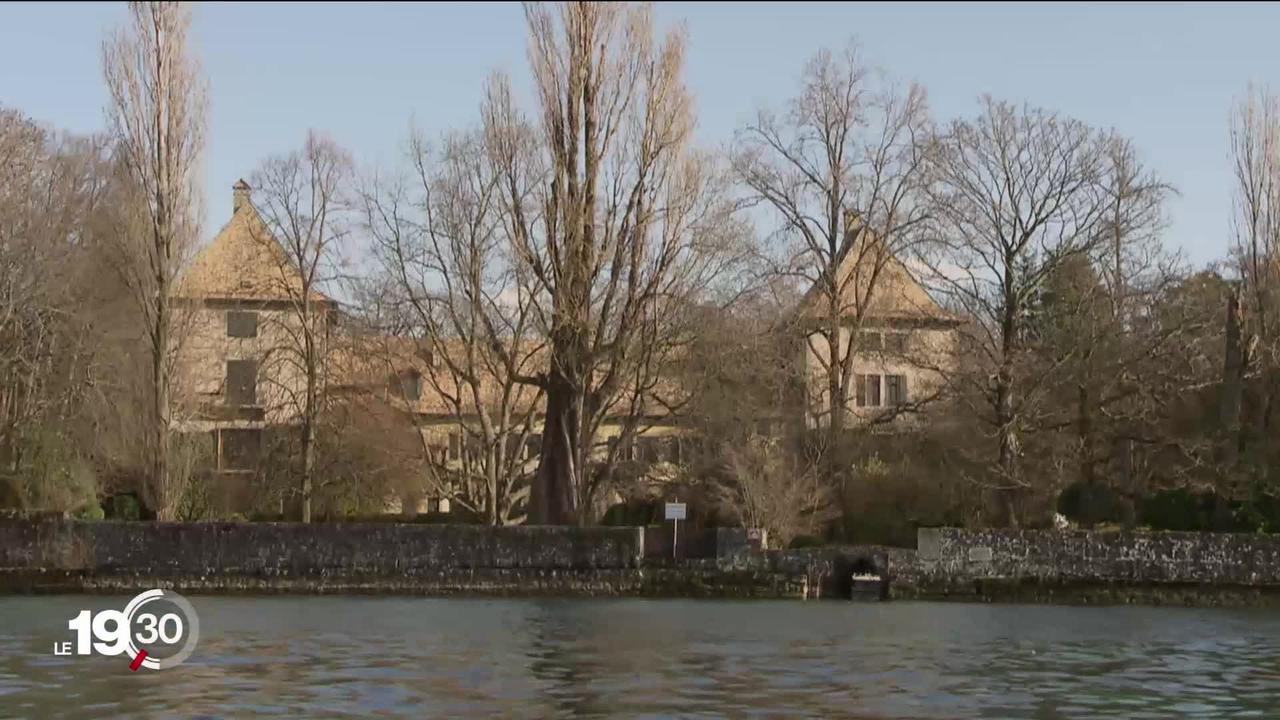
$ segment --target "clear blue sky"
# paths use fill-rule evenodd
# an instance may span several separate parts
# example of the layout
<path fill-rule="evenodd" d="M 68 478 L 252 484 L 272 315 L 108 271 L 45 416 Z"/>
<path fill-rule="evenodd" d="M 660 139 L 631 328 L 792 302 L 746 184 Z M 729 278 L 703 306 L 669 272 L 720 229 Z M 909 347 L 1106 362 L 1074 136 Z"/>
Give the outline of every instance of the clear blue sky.
<path fill-rule="evenodd" d="M 923 82 L 939 120 L 973 113 L 980 93 L 1041 105 L 1132 136 L 1147 161 L 1182 193 L 1172 204 L 1172 225 L 1166 238 L 1198 265 L 1223 255 L 1229 228 L 1230 176 L 1227 153 L 1227 122 L 1231 104 L 1250 81 L 1280 85 L 1280 53 L 1274 47 L 1280 7 L 1268 5 L 813 5 L 779 4 L 658 4 L 660 22 L 686 21 L 690 37 L 686 76 L 698 99 L 700 141 L 721 146 L 760 103 L 778 103 L 792 93 L 802 64 L 816 49 L 858 38 L 868 59 L 901 78 Z M 230 211 L 230 186 L 266 156 L 299 146 L 308 127 L 327 131 L 365 163 L 394 163 L 411 119 L 430 133 L 474 122 L 483 80 L 493 68 L 509 71 L 520 89 L 528 87 L 522 10 L 516 5 L 245 4 L 201 4 L 195 12 L 196 44 L 211 86 L 211 112 L 206 169 L 206 236 L 220 227 Z M 103 126 L 100 44 L 104 32 L 124 19 L 124 4 L 62 5 L 0 4 L 0 101 L 61 128 L 90 132 Z"/>

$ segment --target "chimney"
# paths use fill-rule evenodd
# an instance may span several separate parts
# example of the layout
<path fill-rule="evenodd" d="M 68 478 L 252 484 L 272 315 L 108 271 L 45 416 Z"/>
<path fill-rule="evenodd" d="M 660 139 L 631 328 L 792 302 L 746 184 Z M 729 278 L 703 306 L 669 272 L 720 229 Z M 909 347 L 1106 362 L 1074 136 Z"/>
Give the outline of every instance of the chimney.
<path fill-rule="evenodd" d="M 241 207 L 246 207 L 250 204 L 251 186 L 241 178 L 233 186 L 233 214 L 240 211 Z"/>

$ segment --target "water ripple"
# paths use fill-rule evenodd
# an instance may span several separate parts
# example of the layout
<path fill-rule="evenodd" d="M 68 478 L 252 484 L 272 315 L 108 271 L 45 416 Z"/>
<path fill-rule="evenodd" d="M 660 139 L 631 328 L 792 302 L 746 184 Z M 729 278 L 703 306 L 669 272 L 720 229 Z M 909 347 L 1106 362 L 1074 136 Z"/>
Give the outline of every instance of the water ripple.
<path fill-rule="evenodd" d="M 1280 709 L 1280 616 L 1266 612 L 1159 608 L 1085 608 L 897 603 L 880 604 L 610 600 L 582 601 L 358 598 L 194 598 L 202 623 L 202 644 L 189 662 L 175 671 L 130 673 L 123 659 L 53 657 L 51 644 L 67 638 L 66 621 L 83 608 L 120 607 L 124 598 L 0 598 L 0 716 L 65 718 L 306 716 L 311 717 L 560 717 L 1147 718 L 1277 717 Z"/>

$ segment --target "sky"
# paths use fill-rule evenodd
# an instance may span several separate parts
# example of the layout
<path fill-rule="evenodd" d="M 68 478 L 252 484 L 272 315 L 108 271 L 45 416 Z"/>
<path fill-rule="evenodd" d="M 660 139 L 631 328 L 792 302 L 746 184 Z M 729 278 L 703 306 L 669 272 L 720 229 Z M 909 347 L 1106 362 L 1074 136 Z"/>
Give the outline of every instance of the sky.
<path fill-rule="evenodd" d="M 699 144 L 721 149 L 761 105 L 778 106 L 794 94 L 803 63 L 821 47 L 839 48 L 856 38 L 866 59 L 901 81 L 917 81 L 927 89 L 934 117 L 940 121 L 975 115 L 981 94 L 1061 112 L 1132 138 L 1146 163 L 1179 191 L 1171 203 L 1166 241 L 1196 266 L 1224 256 L 1230 235 L 1231 175 L 1228 154 L 1228 121 L 1232 104 L 1252 84 L 1280 86 L 1280 53 L 1273 48 L 1280 12 L 1278 5 L 1032 4 L 947 4 L 659 3 L 655 8 L 661 26 L 685 25 L 689 38 L 685 79 L 697 98 Z M 475 124 L 484 81 L 495 69 L 507 72 L 527 100 L 529 86 L 523 13 L 517 4 L 382 4 L 367 3 L 206 3 L 196 7 L 193 34 L 211 92 L 205 165 L 205 237 L 211 236 L 231 214 L 231 185 L 267 157 L 300 147 L 309 128 L 327 132 L 367 168 L 397 166 L 411 123 L 431 135 Z M 87 132 L 103 129 L 105 94 L 100 64 L 102 37 L 126 18 L 124 3 L 78 4 L 0 4 L 0 102 L 60 129 Z"/>

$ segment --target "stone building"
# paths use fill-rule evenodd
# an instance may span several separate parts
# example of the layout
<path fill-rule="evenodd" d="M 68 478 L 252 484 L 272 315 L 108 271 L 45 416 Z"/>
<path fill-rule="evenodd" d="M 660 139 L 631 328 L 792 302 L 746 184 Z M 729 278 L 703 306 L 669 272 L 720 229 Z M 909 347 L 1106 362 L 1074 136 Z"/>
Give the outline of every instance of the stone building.
<path fill-rule="evenodd" d="M 252 493 L 252 483 L 269 432 L 296 427 L 299 413 L 298 399 L 306 381 L 296 357 L 298 343 L 298 309 L 302 300 L 300 276 L 251 203 L 249 185 L 240 179 L 233 188 L 233 215 L 209 244 L 199 252 L 177 281 L 174 294 L 178 322 L 175 430 L 208 437 L 210 469 L 220 477 L 228 506 L 244 507 Z M 327 328 L 337 327 L 338 304 L 313 291 L 307 300 Z"/>
<path fill-rule="evenodd" d="M 216 475 L 225 510 L 263 510 L 260 484 L 264 452 L 296 436 L 304 378 L 298 358 L 298 311 L 304 301 L 299 274 L 251 202 L 249 185 L 240 180 L 233 188 L 233 215 L 179 278 L 174 294 L 180 322 L 176 388 L 175 430 L 206 439 L 209 470 Z M 327 409 L 378 446 L 369 454 L 388 453 L 386 465 L 401 468 L 384 505 L 387 513 L 447 510 L 450 487 L 473 459 L 477 415 L 465 404 L 449 399 L 463 393 L 441 359 L 415 340 L 363 331 L 345 320 L 337 301 L 313 291 L 305 300 L 322 319 L 322 387 Z M 873 289 L 860 275 L 859 250 L 847 248 L 840 265 L 842 344 L 858 331 L 848 409 L 852 425 L 891 418 L 897 427 L 914 422 L 902 409 L 913 409 L 941 393 L 940 369 L 954 350 L 958 319 L 942 310 L 895 257 L 880 263 Z M 674 382 L 663 382 L 653 392 L 666 402 L 652 402 L 638 432 L 624 441 L 621 418 L 606 420 L 599 433 L 600 452 L 611 451 L 645 469 L 678 466 L 690 441 L 667 410 L 681 392 Z M 820 293 L 810 291 L 798 310 L 804 339 L 801 357 L 808 401 L 801 414 L 781 407 L 778 419 L 803 415 L 809 428 L 825 425 L 825 341 L 816 328 L 826 318 Z M 511 426 L 506 454 L 531 474 L 536 467 L 541 439 L 540 399 L 530 390 L 508 406 L 530 422 Z M 489 379 L 481 403 L 496 402 L 502 383 Z"/>
<path fill-rule="evenodd" d="M 207 440 L 209 471 L 217 475 L 221 503 L 226 510 L 263 510 L 259 491 L 264 455 L 297 432 L 304 377 L 298 358 L 298 311 L 303 301 L 299 274 L 251 202 L 251 188 L 242 179 L 233 186 L 233 216 L 198 254 L 176 283 L 174 297 L 180 312 L 175 383 L 175 431 Z M 448 483 L 473 459 L 476 416 L 466 405 L 449 401 L 464 391 L 439 360 L 414 339 L 367 332 L 345 319 L 338 302 L 314 291 L 306 301 L 324 318 L 322 388 L 326 411 L 379 444 L 378 452 L 403 455 L 393 461 L 412 477 L 395 479 L 396 492 L 386 498 L 386 512 L 447 511 Z M 661 412 L 645 419 L 642 433 L 624 449 L 627 458 L 649 462 L 680 460 L 678 433 L 670 417 Z M 515 413 L 534 414 L 527 431 L 513 426 L 507 454 L 532 473 L 541 447 L 539 407 L 531 390 L 510 405 Z M 622 431 L 619 421 L 608 421 L 601 429 L 601 442 L 614 444 Z M 496 396 L 500 383 L 487 379 L 484 392 Z M 484 397 L 481 402 L 498 402 L 496 397 Z"/>
<path fill-rule="evenodd" d="M 944 310 L 917 281 L 904 263 L 882 247 L 869 233 L 861 233 L 861 241 L 847 243 L 836 266 L 837 310 L 840 328 L 835 369 L 844 372 L 844 358 L 850 357 L 848 395 L 842 404 L 846 411 L 845 426 L 854 427 L 875 422 L 890 427 L 920 426 L 921 411 L 944 396 L 943 373 L 955 360 L 961 318 Z M 831 367 L 831 349 L 824 332 L 819 331 L 831 318 L 828 294 L 811 287 L 798 311 L 803 339 L 801 355 L 806 397 L 805 422 L 811 428 L 828 426 L 830 410 L 828 372 Z"/>

